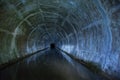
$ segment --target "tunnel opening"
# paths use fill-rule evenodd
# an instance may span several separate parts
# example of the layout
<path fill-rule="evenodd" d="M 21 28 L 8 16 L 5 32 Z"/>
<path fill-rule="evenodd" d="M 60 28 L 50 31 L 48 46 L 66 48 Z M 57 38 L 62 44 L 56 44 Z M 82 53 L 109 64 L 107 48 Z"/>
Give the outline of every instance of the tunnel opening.
<path fill-rule="evenodd" d="M 50 46 L 51 49 L 55 49 L 56 45 L 55 43 L 51 43 Z"/>

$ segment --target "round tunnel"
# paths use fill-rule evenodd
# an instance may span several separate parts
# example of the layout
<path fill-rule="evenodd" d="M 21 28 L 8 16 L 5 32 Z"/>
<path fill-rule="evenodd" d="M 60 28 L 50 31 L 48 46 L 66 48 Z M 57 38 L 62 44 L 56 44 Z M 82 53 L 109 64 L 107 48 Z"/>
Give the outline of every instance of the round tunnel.
<path fill-rule="evenodd" d="M 48 47 L 51 43 L 55 43 L 57 47 L 77 57 L 87 61 L 91 61 L 100 64 L 101 68 L 105 71 L 111 74 L 114 74 L 118 76 L 118 73 L 120 73 L 120 41 L 120 26 L 120 1 L 118 0 L 0 0 L 0 64 L 7 62 L 10 60 L 18 58 Z"/>

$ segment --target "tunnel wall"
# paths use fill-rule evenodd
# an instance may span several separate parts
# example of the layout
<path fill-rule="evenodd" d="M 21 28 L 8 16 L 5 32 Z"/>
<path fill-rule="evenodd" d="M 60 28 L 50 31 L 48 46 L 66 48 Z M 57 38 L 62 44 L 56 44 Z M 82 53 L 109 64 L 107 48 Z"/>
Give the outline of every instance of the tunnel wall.
<path fill-rule="evenodd" d="M 8 60 L 16 59 L 25 55 L 30 54 L 38 50 L 43 49 L 50 46 L 48 45 L 51 43 L 55 43 L 58 47 L 75 56 L 79 58 L 87 61 L 91 61 L 97 63 L 101 65 L 101 69 L 110 74 L 113 74 L 117 76 L 120 74 L 120 26 L 120 1 L 118 0 L 0 0 L 0 64 L 4 63 L 10 61 Z"/>

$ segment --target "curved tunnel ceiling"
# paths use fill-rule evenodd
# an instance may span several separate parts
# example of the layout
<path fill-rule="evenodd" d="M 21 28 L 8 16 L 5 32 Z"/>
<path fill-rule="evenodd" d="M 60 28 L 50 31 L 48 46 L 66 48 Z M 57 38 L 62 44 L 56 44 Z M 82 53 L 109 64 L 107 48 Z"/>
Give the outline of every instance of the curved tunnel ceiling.
<path fill-rule="evenodd" d="M 17 58 L 44 48 L 49 47 L 50 43 L 56 43 L 57 46 L 71 54 L 83 59 L 99 63 L 102 67 L 104 70 L 108 70 L 110 67 L 114 71 L 115 71 L 119 72 L 120 62 L 119 63 L 120 53 L 120 47 L 119 43 L 120 39 L 120 1 L 118 0 L 1 0 L 0 3 L 0 57 L 0 63 L 3 63 L 8 61 L 14 58 Z M 114 64 L 115 66 L 112 65 Z"/>

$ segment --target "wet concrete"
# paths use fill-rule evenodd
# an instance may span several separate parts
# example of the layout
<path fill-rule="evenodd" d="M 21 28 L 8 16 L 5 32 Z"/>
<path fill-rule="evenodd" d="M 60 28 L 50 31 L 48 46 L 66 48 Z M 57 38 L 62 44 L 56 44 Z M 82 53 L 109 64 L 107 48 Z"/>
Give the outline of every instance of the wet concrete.
<path fill-rule="evenodd" d="M 9 67 L 7 67 L 7 68 L 0 71 L 0 80 L 107 80 L 103 78 L 95 74 L 94 74 L 86 68 L 72 59 L 67 55 L 65 53 L 58 50 L 54 48 L 52 49 L 47 49 L 44 51 L 38 53 L 27 58 L 26 58 L 23 60 Z"/>

